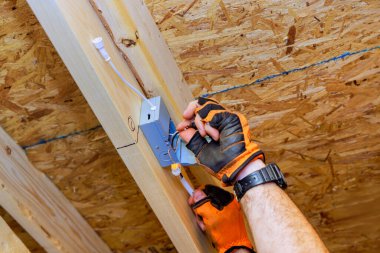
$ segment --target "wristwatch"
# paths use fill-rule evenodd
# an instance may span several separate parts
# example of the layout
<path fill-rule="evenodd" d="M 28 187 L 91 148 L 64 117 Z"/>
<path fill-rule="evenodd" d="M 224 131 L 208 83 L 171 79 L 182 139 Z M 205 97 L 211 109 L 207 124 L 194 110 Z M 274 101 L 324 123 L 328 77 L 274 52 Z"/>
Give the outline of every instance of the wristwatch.
<path fill-rule="evenodd" d="M 267 183 L 271 182 L 275 182 L 281 189 L 286 189 L 287 185 L 284 176 L 277 165 L 275 163 L 271 163 L 263 168 L 250 174 L 242 179 L 237 181 L 234 186 L 234 191 L 237 198 L 239 202 L 241 199 L 248 190 L 256 186 Z"/>

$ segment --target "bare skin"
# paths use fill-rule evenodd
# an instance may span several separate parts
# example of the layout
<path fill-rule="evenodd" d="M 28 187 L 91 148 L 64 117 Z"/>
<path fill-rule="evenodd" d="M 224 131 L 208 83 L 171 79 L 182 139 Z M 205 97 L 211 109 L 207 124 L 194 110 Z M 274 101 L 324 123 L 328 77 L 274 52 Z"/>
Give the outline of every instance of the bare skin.
<path fill-rule="evenodd" d="M 241 200 L 240 203 L 246 216 L 257 247 L 257 251 L 261 253 L 270 252 L 288 252 L 296 253 L 311 252 L 316 253 L 328 251 L 316 232 L 301 212 L 284 191 L 278 187 L 275 183 L 268 183 L 250 189 Z M 238 176 L 238 181 L 254 171 L 261 169 L 265 164 L 260 160 L 256 160 L 248 165 Z"/>
<path fill-rule="evenodd" d="M 329 252 L 311 225 L 297 207 L 283 190 L 273 183 L 269 183 L 249 189 L 241 200 L 240 203 L 248 221 L 258 253 L 273 253 L 277 252 L 288 253 L 303 253 L 307 252 L 320 253 Z M 183 115 L 184 119 L 177 127 L 180 132 L 181 138 L 187 143 L 197 130 L 188 127 L 192 121 L 194 121 L 201 135 L 204 136 L 208 135 L 216 141 L 219 139 L 219 131 L 202 122 L 200 117 L 194 113 L 195 109 L 199 106 L 196 100 L 190 103 Z M 256 160 L 247 165 L 237 178 L 238 181 L 251 173 L 266 166 L 261 160 Z M 200 191 L 196 191 L 190 200 L 195 202 L 205 197 L 204 193 Z M 240 249 L 235 252 L 244 253 L 249 251 L 243 249 Z M 204 231 L 205 226 L 198 220 L 198 224 Z"/>

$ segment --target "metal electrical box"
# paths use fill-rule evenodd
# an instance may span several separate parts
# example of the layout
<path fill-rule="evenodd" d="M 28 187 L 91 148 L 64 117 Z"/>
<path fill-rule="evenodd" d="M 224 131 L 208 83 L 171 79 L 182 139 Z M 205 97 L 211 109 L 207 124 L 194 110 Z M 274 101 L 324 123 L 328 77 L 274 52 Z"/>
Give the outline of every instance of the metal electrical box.
<path fill-rule="evenodd" d="M 162 97 L 154 97 L 148 100 L 156 107 L 153 111 L 150 104 L 143 100 L 141 111 L 140 120 L 140 128 L 144 134 L 151 148 L 162 167 L 166 167 L 173 163 L 180 163 L 183 165 L 190 165 L 196 163 L 193 153 L 187 149 L 185 143 L 179 138 L 178 134 L 176 139 L 172 140 L 175 129 L 174 123 L 172 122 L 169 114 L 161 98 Z"/>

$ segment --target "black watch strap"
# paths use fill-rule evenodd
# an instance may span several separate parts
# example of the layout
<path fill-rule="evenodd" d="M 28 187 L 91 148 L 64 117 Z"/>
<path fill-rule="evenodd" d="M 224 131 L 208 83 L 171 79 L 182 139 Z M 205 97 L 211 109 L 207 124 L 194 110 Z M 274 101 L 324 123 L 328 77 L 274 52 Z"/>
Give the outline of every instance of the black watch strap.
<path fill-rule="evenodd" d="M 240 180 L 235 183 L 234 187 L 234 191 L 239 201 L 249 189 L 259 185 L 271 182 L 275 182 L 280 188 L 284 189 L 288 186 L 283 175 L 278 166 L 274 163 L 270 163 L 265 167 L 259 170 L 252 173 Z"/>

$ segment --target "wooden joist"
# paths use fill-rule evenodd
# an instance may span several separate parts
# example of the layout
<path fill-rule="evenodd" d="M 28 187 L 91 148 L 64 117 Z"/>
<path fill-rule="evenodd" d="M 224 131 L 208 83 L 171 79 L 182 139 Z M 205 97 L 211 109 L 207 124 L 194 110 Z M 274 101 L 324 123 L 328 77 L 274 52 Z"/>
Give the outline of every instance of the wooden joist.
<path fill-rule="evenodd" d="M 181 252 L 213 252 L 211 245 L 197 227 L 192 213 L 186 202 L 187 197 L 186 193 L 175 177 L 168 171 L 163 171 L 142 134 L 138 129 L 141 100 L 124 85 L 100 56 L 91 43 L 92 39 L 99 36 L 103 37 L 105 46 L 117 68 L 122 72 L 129 82 L 138 87 L 138 82 L 109 35 L 90 3 L 86 1 L 64 0 L 51 0 L 42 2 L 35 0 L 28 0 L 29 4 L 71 73 L 73 77 L 119 153 L 140 188 L 177 249 Z M 167 106 L 178 122 L 180 114 L 190 97 L 181 97 L 181 93 L 188 96 L 189 92 L 181 92 L 182 88 L 185 89 L 183 82 L 170 86 L 165 80 L 159 83 L 162 88 L 157 88 L 156 95 L 162 95 Z M 168 50 L 161 57 L 161 62 L 174 61 Z M 160 37 L 158 36 L 144 42 L 155 44 Z M 152 67 L 158 73 L 163 76 L 162 70 Z M 140 29 L 138 34 L 145 34 Z M 170 73 L 170 68 L 164 70 Z M 177 85 L 182 86 L 178 91 Z M 142 54 L 137 57 L 146 57 Z M 145 59 L 146 63 L 151 60 Z M 138 66 L 133 65 L 135 70 Z M 144 29 L 144 26 L 138 28 Z M 135 11 L 139 11 L 138 7 Z"/>
<path fill-rule="evenodd" d="M 183 110 L 189 102 L 194 99 L 168 47 L 144 2 L 140 0 L 134 1 L 112 1 L 90 0 L 92 5 L 117 48 L 119 49 L 140 84 L 147 95 L 152 96 L 161 96 L 168 107 L 169 112 L 173 119 L 178 122 Z"/>
<path fill-rule="evenodd" d="M 11 214 L 16 221 L 48 252 L 57 253 L 74 253 L 78 252 L 99 253 L 110 253 L 111 251 L 73 206 L 58 189 L 44 174 L 33 167 L 23 151 L 1 127 L 0 130 L 0 205 Z"/>
<path fill-rule="evenodd" d="M 16 253 L 14 252 L 21 253 L 31 253 L 28 249 L 24 244 L 18 237 L 11 229 L 1 216 L 0 217 L 0 252 L 5 253 Z"/>
<path fill-rule="evenodd" d="M 90 0 L 91 4 L 115 45 L 122 55 L 135 77 L 137 81 L 148 96 L 161 96 L 172 118 L 176 123 L 180 122 L 182 118 L 182 114 L 188 103 L 194 99 L 188 86 L 185 82 L 182 73 L 179 68 L 150 13 L 148 9 L 142 1 L 112 1 Z M 191 173 L 196 177 L 198 184 L 220 184 L 220 182 L 212 177 L 206 172 L 198 167 L 191 167 Z"/>

